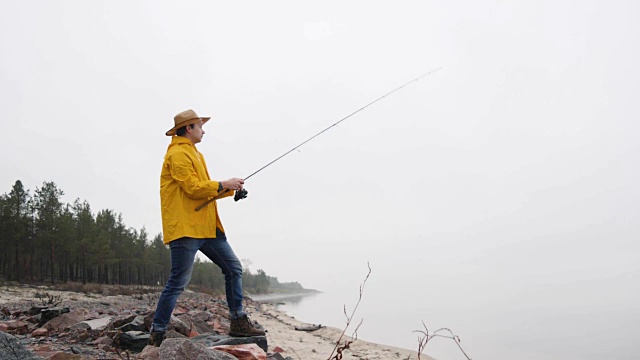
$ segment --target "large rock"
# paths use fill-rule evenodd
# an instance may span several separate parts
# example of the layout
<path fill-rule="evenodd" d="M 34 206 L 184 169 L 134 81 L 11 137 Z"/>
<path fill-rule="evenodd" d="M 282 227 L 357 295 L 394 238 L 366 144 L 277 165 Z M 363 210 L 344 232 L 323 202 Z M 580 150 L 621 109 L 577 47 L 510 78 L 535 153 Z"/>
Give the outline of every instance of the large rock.
<path fill-rule="evenodd" d="M 107 328 L 109 330 L 113 330 L 133 321 L 138 315 L 136 314 L 130 314 L 126 315 L 121 315 L 114 317 L 108 325 Z"/>
<path fill-rule="evenodd" d="M 165 334 L 165 339 L 170 338 L 179 338 L 183 339 L 188 338 L 188 337 L 175 331 L 176 330 L 168 330 Z"/>
<path fill-rule="evenodd" d="M 143 350 L 137 357 L 138 360 L 160 360 L 159 349 L 159 347 L 148 345 Z"/>
<path fill-rule="evenodd" d="M 141 316 L 136 316 L 132 321 L 118 328 L 118 330 L 125 332 L 130 331 L 145 331 L 147 330 L 145 326 L 144 317 L 144 316 L 139 315 Z"/>
<path fill-rule="evenodd" d="M 162 343 L 159 349 L 159 358 L 165 360 L 181 360 L 186 359 L 209 360 L 237 360 L 235 357 L 220 351 L 208 349 L 202 345 L 194 343 L 187 339 L 165 339 Z"/>
<path fill-rule="evenodd" d="M 45 323 L 42 327 L 46 328 L 50 331 L 62 331 L 68 328 L 70 328 L 74 325 L 85 320 L 88 314 L 87 310 L 83 309 L 77 309 L 70 312 L 63 314 L 52 319 Z"/>
<path fill-rule="evenodd" d="M 183 335 L 188 336 L 189 336 L 190 332 L 190 327 L 184 322 L 176 317 L 172 315 L 171 318 L 169 326 L 168 325 L 168 330 L 174 330 Z"/>
<path fill-rule="evenodd" d="M 266 360 L 266 352 L 255 344 L 244 344 L 240 345 L 227 345 L 217 346 L 212 349 L 223 351 L 230 354 L 234 356 L 239 360 Z"/>
<path fill-rule="evenodd" d="M 232 337 L 228 335 L 208 334 L 203 334 L 190 339 L 195 343 L 201 344 L 208 348 L 223 345 L 257 344 L 262 350 L 266 352 L 268 348 L 267 338 L 265 336 L 245 337 Z"/>
<path fill-rule="evenodd" d="M 41 323 L 45 323 L 63 314 L 71 312 L 69 311 L 71 310 L 67 307 L 52 307 L 54 308 L 43 309 L 41 310 L 40 319 Z"/>
<path fill-rule="evenodd" d="M 136 352 L 140 352 L 147 346 L 149 339 L 150 334 L 140 331 L 128 331 L 130 332 L 119 333 L 115 336 L 114 341 L 114 345 L 118 348 L 125 350 L 130 350 Z"/>
<path fill-rule="evenodd" d="M 110 322 L 112 318 L 112 317 L 109 316 L 96 319 L 83 321 L 83 323 L 86 323 L 93 330 L 104 330 Z"/>
<path fill-rule="evenodd" d="M 33 306 L 27 311 L 27 315 L 31 315 L 31 316 L 40 314 L 43 312 L 41 311 L 49 308 L 46 306 Z"/>
<path fill-rule="evenodd" d="M 32 337 L 38 337 L 47 336 L 49 332 L 48 331 L 46 328 L 39 328 L 31 332 Z"/>
<path fill-rule="evenodd" d="M 36 356 L 28 350 L 21 344 L 17 338 L 9 334 L 0 331 L 0 359 L 7 360 L 39 360 L 40 358 Z"/>
<path fill-rule="evenodd" d="M 2 331 L 12 334 L 20 335 L 24 335 L 29 333 L 29 324 L 25 322 L 18 320 L 13 320 L 2 323 L 3 326 L 1 327 Z"/>
<path fill-rule="evenodd" d="M 70 330 L 76 330 L 80 331 L 85 330 L 90 330 L 91 328 L 91 326 L 85 322 L 83 321 L 82 321 L 70 327 Z"/>
<path fill-rule="evenodd" d="M 99 352 L 95 349 L 91 347 L 77 346 L 71 346 L 70 349 L 73 354 L 77 354 L 86 356 L 90 356 L 90 357 L 95 359 L 99 356 Z"/>
<path fill-rule="evenodd" d="M 268 353 L 266 359 L 269 360 L 294 360 L 290 357 L 285 357 L 281 354 L 276 352 L 274 353 Z"/>
<path fill-rule="evenodd" d="M 188 337 L 190 333 L 190 327 L 177 317 L 172 315 L 170 319 L 170 322 L 167 327 L 167 330 L 174 330 L 183 335 Z M 146 315 L 144 319 L 146 329 L 150 330 L 153 320 L 154 314 L 153 312 Z"/>
<path fill-rule="evenodd" d="M 190 326 L 192 333 L 195 329 L 199 334 L 210 333 L 217 333 L 212 326 L 207 323 L 213 316 L 211 313 L 206 312 L 202 312 L 194 313 L 190 312 L 190 313 L 177 316 L 180 319 L 185 323 L 188 324 L 190 323 L 193 326 Z"/>
<path fill-rule="evenodd" d="M 113 344 L 113 339 L 107 336 L 103 336 L 94 340 L 91 344 L 94 345 L 109 345 L 109 346 Z"/>
<path fill-rule="evenodd" d="M 217 319 L 211 312 L 207 311 L 203 311 L 193 310 L 195 311 L 190 311 L 188 314 L 191 319 L 196 320 L 200 320 L 206 322 Z"/>

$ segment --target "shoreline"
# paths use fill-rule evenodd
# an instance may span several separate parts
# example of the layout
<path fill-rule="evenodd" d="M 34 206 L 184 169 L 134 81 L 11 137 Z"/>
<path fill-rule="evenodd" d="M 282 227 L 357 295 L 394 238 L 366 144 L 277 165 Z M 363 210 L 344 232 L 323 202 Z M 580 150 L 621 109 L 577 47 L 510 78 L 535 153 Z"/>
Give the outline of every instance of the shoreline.
<path fill-rule="evenodd" d="M 278 309 L 276 304 L 254 301 L 253 311 L 248 312 L 252 320 L 256 320 L 265 327 L 270 350 L 277 346 L 285 350 L 284 355 L 297 359 L 312 360 L 327 360 L 335 346 L 336 342 L 342 333 L 344 329 L 323 326 L 321 329 L 309 332 L 295 330 L 295 327 L 314 325 L 300 321 Z M 342 360 L 390 360 L 394 359 L 413 360 L 418 359 L 417 351 L 368 342 L 357 338 L 342 354 Z M 350 325 L 341 342 L 354 340 L 348 334 L 352 333 L 354 327 Z M 436 360 L 425 354 L 421 354 L 421 360 Z"/>
<path fill-rule="evenodd" d="M 298 320 L 277 307 L 277 299 L 252 300 L 251 296 L 247 296 L 246 310 L 252 320 L 258 321 L 267 330 L 268 350 L 273 351 L 278 347 L 284 350 L 282 356 L 300 360 L 328 360 L 334 348 L 344 328 L 324 327 L 314 331 L 299 331 L 294 328 L 312 325 Z M 0 289 L 0 307 L 8 306 L 23 311 L 25 307 L 35 305 L 42 300 L 40 293 L 57 299 L 66 306 L 73 308 L 81 308 L 98 302 L 108 304 L 113 316 L 140 306 L 143 308 L 152 307 L 149 303 L 153 298 L 144 299 L 140 296 L 114 294 L 105 294 L 110 286 L 105 286 L 102 294 L 86 293 L 57 289 L 44 285 L 20 284 L 1 284 Z M 417 360 L 419 355 L 416 351 L 364 341 L 356 338 L 342 354 L 342 360 Z M 198 298 L 204 296 L 207 300 L 218 297 L 186 290 L 187 296 L 182 296 L 180 302 L 186 305 L 191 301 L 191 296 Z M 343 337 L 341 343 L 353 340 L 351 336 L 356 324 L 352 324 Z M 423 354 L 420 360 L 434 360 L 433 358 Z M 281 298 L 291 294 L 275 294 L 275 298 Z M 62 341 L 58 341 L 56 346 L 69 345 Z M 131 358 L 138 358 L 137 354 Z"/>
<path fill-rule="evenodd" d="M 282 292 L 276 292 L 265 294 L 254 295 L 250 294 L 244 295 L 253 301 L 258 303 L 271 304 L 275 304 L 279 303 L 279 300 L 293 299 L 317 294 L 322 293 L 322 291 L 314 290 L 310 290 L 305 292 L 294 292 L 290 293 Z"/>

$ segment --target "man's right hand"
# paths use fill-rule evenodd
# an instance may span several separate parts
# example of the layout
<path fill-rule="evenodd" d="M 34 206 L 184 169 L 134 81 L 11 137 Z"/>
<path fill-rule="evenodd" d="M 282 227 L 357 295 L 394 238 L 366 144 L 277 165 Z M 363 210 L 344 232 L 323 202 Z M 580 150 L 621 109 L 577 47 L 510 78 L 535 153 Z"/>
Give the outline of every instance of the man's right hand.
<path fill-rule="evenodd" d="M 244 179 L 240 178 L 230 178 L 232 179 L 225 180 L 221 182 L 223 187 L 223 190 L 241 190 L 243 189 Z"/>

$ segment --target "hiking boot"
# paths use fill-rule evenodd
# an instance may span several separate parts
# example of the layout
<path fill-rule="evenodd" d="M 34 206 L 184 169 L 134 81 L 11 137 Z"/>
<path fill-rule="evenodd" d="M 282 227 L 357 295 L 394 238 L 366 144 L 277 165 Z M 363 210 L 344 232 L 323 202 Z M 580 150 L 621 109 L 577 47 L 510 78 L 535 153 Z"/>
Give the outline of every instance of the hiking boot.
<path fill-rule="evenodd" d="M 265 336 L 265 332 L 263 328 L 260 324 L 251 322 L 247 315 L 243 315 L 243 316 L 237 319 L 232 319 L 230 325 L 230 329 L 229 336 L 240 337 Z"/>
<path fill-rule="evenodd" d="M 153 345 L 151 346 L 159 347 L 165 338 L 165 332 L 151 332 L 149 338 L 148 345 Z"/>

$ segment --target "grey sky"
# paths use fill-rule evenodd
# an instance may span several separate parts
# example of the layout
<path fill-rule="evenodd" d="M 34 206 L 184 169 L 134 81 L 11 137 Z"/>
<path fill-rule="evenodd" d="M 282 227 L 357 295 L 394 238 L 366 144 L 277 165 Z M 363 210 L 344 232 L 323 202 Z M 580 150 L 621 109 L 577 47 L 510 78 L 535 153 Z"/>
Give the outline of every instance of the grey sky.
<path fill-rule="evenodd" d="M 189 107 L 212 118 L 200 147 L 215 179 L 246 176 L 310 136 L 400 84 L 441 65 L 444 69 L 386 98 L 248 180 L 249 198 L 241 202 L 226 201 L 220 205 L 222 220 L 238 255 L 282 280 L 322 289 L 357 286 L 370 260 L 378 284 L 388 284 L 399 278 L 426 286 L 433 302 L 465 304 L 468 299 L 507 307 L 525 303 L 534 306 L 591 306 L 637 308 L 640 276 L 638 158 L 640 59 L 638 1 L 549 1 L 527 2 L 485 1 L 304 2 L 32 1 L 0 2 L 0 114 L 5 129 L 0 136 L 0 189 L 5 193 L 18 178 L 31 190 L 53 179 L 65 192 L 65 201 L 87 199 L 95 211 L 108 207 L 122 213 L 127 226 L 144 227 L 153 235 L 161 231 L 159 203 L 159 174 L 173 115 Z M 419 290 L 409 290 L 408 296 L 427 296 Z"/>

